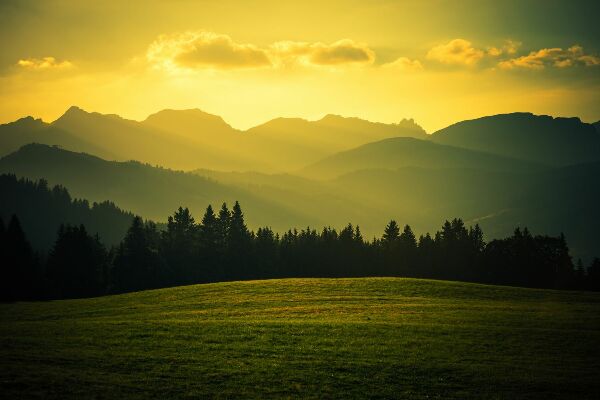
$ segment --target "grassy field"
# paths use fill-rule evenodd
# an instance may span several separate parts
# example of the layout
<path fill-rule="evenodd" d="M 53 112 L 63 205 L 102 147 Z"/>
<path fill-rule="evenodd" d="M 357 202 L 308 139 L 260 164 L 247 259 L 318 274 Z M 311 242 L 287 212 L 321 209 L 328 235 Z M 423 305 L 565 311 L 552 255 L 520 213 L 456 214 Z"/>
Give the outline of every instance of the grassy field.
<path fill-rule="evenodd" d="M 406 279 L 300 279 L 242 282 L 190 286 L 90 299 L 0 305 L 0 398 L 301 398 L 520 399 L 524 398 L 565 399 L 600 398 L 600 294 L 512 288 L 448 282 Z"/>

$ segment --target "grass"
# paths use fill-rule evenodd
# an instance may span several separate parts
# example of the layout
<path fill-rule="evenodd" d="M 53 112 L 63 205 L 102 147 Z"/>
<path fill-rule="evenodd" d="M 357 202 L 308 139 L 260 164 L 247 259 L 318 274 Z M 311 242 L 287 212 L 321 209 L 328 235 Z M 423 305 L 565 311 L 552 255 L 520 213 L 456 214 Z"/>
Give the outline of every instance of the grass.
<path fill-rule="evenodd" d="M 600 294 L 514 288 L 411 279 L 366 278 L 362 279 L 296 279 L 208 284 L 149 291 L 90 299 L 0 305 L 0 398 L 288 398 L 533 399 L 600 399 Z"/>

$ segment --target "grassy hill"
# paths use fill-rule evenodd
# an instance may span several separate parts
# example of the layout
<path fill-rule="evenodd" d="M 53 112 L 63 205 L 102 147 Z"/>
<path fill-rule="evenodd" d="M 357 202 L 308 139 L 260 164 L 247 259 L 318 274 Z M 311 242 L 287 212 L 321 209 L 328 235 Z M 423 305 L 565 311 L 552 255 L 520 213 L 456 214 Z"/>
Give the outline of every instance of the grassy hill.
<path fill-rule="evenodd" d="M 299 279 L 224 283 L 172 288 L 91 299 L 0 305 L 0 381 L 4 397 L 91 398 L 354 398 L 533 399 L 598 398 L 600 385 L 596 375 L 600 367 L 600 294 L 526 289 L 410 279 L 371 278 L 367 279 Z"/>

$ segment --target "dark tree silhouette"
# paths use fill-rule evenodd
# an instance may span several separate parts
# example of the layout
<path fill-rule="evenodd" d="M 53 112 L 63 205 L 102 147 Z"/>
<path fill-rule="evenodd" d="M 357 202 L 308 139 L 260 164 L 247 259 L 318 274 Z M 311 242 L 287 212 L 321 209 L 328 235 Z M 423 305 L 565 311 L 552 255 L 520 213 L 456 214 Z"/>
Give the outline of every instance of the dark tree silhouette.
<path fill-rule="evenodd" d="M 206 210 L 198 230 L 198 260 L 202 270 L 200 273 L 200 282 L 207 282 L 222 279 L 219 268 L 222 257 L 222 233 L 220 225 L 211 205 L 209 205 Z"/>
<path fill-rule="evenodd" d="M 482 230 L 478 225 L 468 227 L 458 218 L 446 221 L 433 236 L 428 233 L 420 236 L 418 242 L 409 224 L 401 230 L 395 220 L 388 223 L 381 238 L 365 242 L 358 226 L 348 224 L 339 231 L 328 226 L 319 231 L 311 227 L 290 230 L 280 236 L 267 227 L 259 228 L 255 234 L 248 229 L 241 206 L 236 201 L 231 211 L 223 204 L 217 217 L 209 205 L 200 223 L 196 223 L 188 208 L 179 207 L 162 231 L 152 221 L 145 222 L 139 217 L 133 218 L 124 238 L 119 245 L 107 253 L 97 236 L 90 236 L 83 226 L 61 225 L 54 245 L 48 257 L 45 275 L 37 268 L 36 259 L 15 216 L 5 228 L 0 218 L 0 247 L 3 257 L 2 300 L 42 298 L 39 282 L 43 276 L 47 289 L 45 297 L 58 298 L 93 296 L 110 292 L 123 292 L 177 285 L 242 279 L 299 277 L 405 276 L 545 288 L 600 290 L 600 259 L 595 259 L 586 271 L 581 261 L 574 267 L 565 237 L 533 236 L 527 228 L 517 228 L 511 237 L 493 240 L 486 244 Z M 67 192 L 58 187 L 54 196 L 68 198 Z"/>
<path fill-rule="evenodd" d="M 600 291 L 600 258 L 595 257 L 587 270 L 587 283 L 586 288 L 590 290 Z"/>
<path fill-rule="evenodd" d="M 68 225 L 61 225 L 56 242 L 49 255 L 47 266 L 47 278 L 51 285 L 49 293 L 51 298 L 73 298 L 97 296 L 104 293 L 106 285 L 103 281 L 108 265 L 107 253 L 97 236 L 93 237 L 88 234 L 84 226 L 75 227 Z"/>
<path fill-rule="evenodd" d="M 167 228 L 163 233 L 163 239 L 162 241 L 165 260 L 170 267 L 174 284 L 186 284 L 197 282 L 201 274 L 201 271 L 198 265 L 198 257 L 197 242 L 198 231 L 195 221 L 188 208 L 179 207 L 174 216 L 168 218 Z"/>
<path fill-rule="evenodd" d="M 229 220 L 229 228 L 227 231 L 227 241 L 225 263 L 228 271 L 244 279 L 254 277 L 250 267 L 250 259 L 252 251 L 252 244 L 253 236 L 248 229 L 244 220 L 244 216 L 238 201 L 236 201 L 233 207 Z"/>
<path fill-rule="evenodd" d="M 0 294 L 2 300 L 12 301 L 22 299 L 32 299 L 38 296 L 37 290 L 39 285 L 36 259 L 29 243 L 26 238 L 21 226 L 20 222 L 16 215 L 13 215 L 10 220 L 5 230 L 2 222 L 2 274 Z"/>
<path fill-rule="evenodd" d="M 25 179 L 17 179 L 15 175 L 0 175 L 0 215 L 5 222 L 9 221 L 12 214 L 17 215 L 22 227 L 34 249 L 46 252 L 53 246 L 56 238 L 56 229 L 61 224 L 79 225 L 83 224 L 90 233 L 99 235 L 104 244 L 110 246 L 117 245 L 123 238 L 133 218 L 133 214 L 122 211 L 111 202 L 94 203 L 90 205 L 87 200 L 72 199 L 68 191 L 62 186 L 49 187 L 47 182 L 42 179 L 36 182 Z"/>
<path fill-rule="evenodd" d="M 173 279 L 163 266 L 160 254 L 160 236 L 154 223 L 149 222 L 145 224 L 140 217 L 135 216 L 123 241 L 116 250 L 111 275 L 111 290 L 117 292 L 133 291 L 164 286 Z"/>

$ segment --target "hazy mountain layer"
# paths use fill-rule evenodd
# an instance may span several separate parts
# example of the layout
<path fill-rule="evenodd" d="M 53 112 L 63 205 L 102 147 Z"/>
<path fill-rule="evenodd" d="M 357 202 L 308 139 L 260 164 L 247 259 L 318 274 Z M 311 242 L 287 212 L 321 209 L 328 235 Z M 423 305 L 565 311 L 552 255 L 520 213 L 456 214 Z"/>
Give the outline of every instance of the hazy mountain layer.
<path fill-rule="evenodd" d="M 124 119 L 118 116 L 87 112 L 72 106 L 64 115 L 50 124 L 28 118 L 0 126 L 0 155 L 6 155 L 24 145 L 34 142 L 61 146 L 67 150 L 88 152 L 110 160 L 124 161 L 133 159 L 152 164 L 179 169 L 209 168 L 215 170 L 227 170 L 277 172 L 296 170 L 323 157 L 372 141 L 388 137 L 405 136 L 425 137 L 425 132 L 411 120 L 404 120 L 398 124 L 387 124 L 373 123 L 355 118 L 328 116 L 318 121 L 279 118 L 244 132 L 233 129 L 219 117 L 196 110 L 165 110 L 152 115 L 142 122 Z"/>
<path fill-rule="evenodd" d="M 428 168 L 468 168 L 491 171 L 521 171 L 541 168 L 537 164 L 481 152 L 450 146 L 441 145 L 428 141 L 409 138 L 391 138 L 361 146 L 326 158 L 299 171 L 300 175 L 322 179 L 331 178 L 358 170 L 367 169 L 395 169 L 410 166 Z"/>
<path fill-rule="evenodd" d="M 32 143 L 36 143 L 61 146 L 65 148 L 72 149 L 97 155 L 108 158 L 115 158 L 115 154 L 95 145 L 84 138 L 79 137 L 51 124 L 47 124 L 40 119 L 35 119 L 31 117 L 25 117 L 11 123 L 0 125 L 0 157 L 9 154 L 17 150 L 24 145 Z"/>
<path fill-rule="evenodd" d="M 437 143 L 462 147 L 545 164 L 559 166 L 600 160 L 600 134 L 592 124 L 583 123 L 577 118 L 556 118 L 528 113 L 515 113 L 491 116 L 460 122 L 436 132 L 431 136 L 431 140 Z"/>
<path fill-rule="evenodd" d="M 241 188 L 227 185 L 192 174 L 154 167 L 136 162 L 111 162 L 91 155 L 76 153 L 43 145 L 27 145 L 12 154 L 0 159 L 0 172 L 8 172 L 32 179 L 45 178 L 51 184 L 61 184 L 67 187 L 73 196 L 94 201 L 112 200 L 122 207 L 146 218 L 162 221 L 181 205 L 189 207 L 197 218 L 201 218 L 206 206 L 211 203 L 217 209 L 224 201 L 231 205 L 235 200 L 239 200 L 248 214 L 248 223 L 253 224 L 265 224 L 281 230 L 290 226 L 299 225 L 308 221 L 312 224 L 319 222 L 309 215 L 299 215 L 285 206 L 259 197 Z"/>

